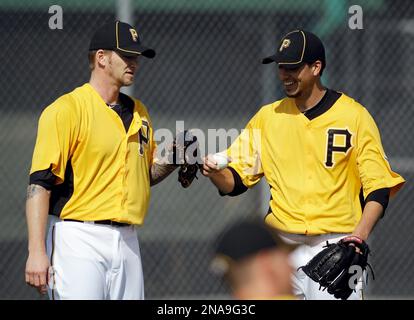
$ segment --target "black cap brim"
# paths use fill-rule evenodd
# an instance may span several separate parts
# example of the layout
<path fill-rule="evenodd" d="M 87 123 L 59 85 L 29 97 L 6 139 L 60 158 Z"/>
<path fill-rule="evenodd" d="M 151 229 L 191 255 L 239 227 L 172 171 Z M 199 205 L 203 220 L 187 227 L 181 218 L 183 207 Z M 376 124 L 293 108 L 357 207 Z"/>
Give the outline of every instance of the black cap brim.
<path fill-rule="evenodd" d="M 155 50 L 148 48 L 145 49 L 145 50 L 141 52 L 141 56 L 142 54 L 143 56 L 151 59 L 155 57 L 156 53 Z"/>
<path fill-rule="evenodd" d="M 293 70 L 297 69 L 301 67 L 305 64 L 305 62 L 301 62 L 299 63 L 294 64 L 288 63 L 278 63 L 278 66 L 288 70 Z"/>
<path fill-rule="evenodd" d="M 116 49 L 117 52 L 123 56 L 130 57 L 141 55 L 147 58 L 149 58 L 151 59 L 155 57 L 156 53 L 153 49 L 141 46 L 137 47 L 131 48 L 122 48 Z"/>
<path fill-rule="evenodd" d="M 272 56 L 267 57 L 262 60 L 262 64 L 268 64 L 276 61 L 276 55 L 272 55 Z"/>
<path fill-rule="evenodd" d="M 289 70 L 297 69 L 298 68 L 305 64 L 305 62 L 301 61 L 303 62 L 295 63 L 278 63 L 279 66 Z M 277 55 L 273 55 L 265 58 L 262 60 L 262 64 L 269 64 L 275 62 L 277 63 Z"/>

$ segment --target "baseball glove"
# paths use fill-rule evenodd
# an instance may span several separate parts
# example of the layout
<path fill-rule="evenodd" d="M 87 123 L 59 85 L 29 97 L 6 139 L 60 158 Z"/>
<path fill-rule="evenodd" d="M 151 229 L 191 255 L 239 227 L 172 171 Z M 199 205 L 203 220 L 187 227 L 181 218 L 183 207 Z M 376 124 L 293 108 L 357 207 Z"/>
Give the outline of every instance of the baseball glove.
<path fill-rule="evenodd" d="M 349 297 L 354 290 L 355 284 L 350 283 L 351 277 L 355 277 L 353 272 L 350 266 L 359 266 L 360 270 L 364 271 L 369 267 L 372 273 L 374 279 L 373 271 L 371 267 L 368 263 L 368 255 L 370 251 L 368 245 L 361 239 L 355 236 L 348 236 L 335 243 L 327 243 L 324 249 L 309 261 L 306 265 L 299 268 L 303 270 L 312 280 L 320 284 L 320 287 L 332 294 L 335 298 L 345 300 Z"/>
<path fill-rule="evenodd" d="M 189 131 L 185 130 L 185 131 L 178 133 L 173 142 L 173 163 L 179 166 L 178 176 L 178 180 L 181 184 L 183 188 L 188 188 L 196 177 L 197 179 L 197 174 L 201 162 L 200 159 L 200 153 L 198 141 L 196 136 L 192 135 Z"/>

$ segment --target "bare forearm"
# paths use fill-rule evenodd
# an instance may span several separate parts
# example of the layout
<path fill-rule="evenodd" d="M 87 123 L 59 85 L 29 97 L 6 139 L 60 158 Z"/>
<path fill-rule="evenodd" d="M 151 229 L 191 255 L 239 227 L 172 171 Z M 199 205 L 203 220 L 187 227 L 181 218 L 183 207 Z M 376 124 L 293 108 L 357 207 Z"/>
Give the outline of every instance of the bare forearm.
<path fill-rule="evenodd" d="M 27 190 L 26 211 L 26 216 L 28 228 L 28 246 L 29 252 L 45 252 L 45 239 L 47 220 L 49 208 L 50 192 L 41 186 L 37 185 L 29 185 Z"/>
<path fill-rule="evenodd" d="M 352 234 L 359 237 L 364 240 L 367 240 L 372 231 L 382 215 L 383 210 L 383 206 L 379 203 L 375 201 L 370 201 L 366 203 L 366 204 L 360 221 Z"/>
<path fill-rule="evenodd" d="M 219 190 L 225 194 L 227 194 L 233 191 L 235 184 L 233 176 L 231 172 L 228 168 L 225 168 L 225 169 L 208 174 L 208 176 L 212 182 Z"/>
<path fill-rule="evenodd" d="M 150 185 L 152 186 L 157 184 L 163 180 L 175 170 L 178 166 L 177 165 L 169 164 L 165 164 L 155 163 L 151 166 L 150 173 Z"/>

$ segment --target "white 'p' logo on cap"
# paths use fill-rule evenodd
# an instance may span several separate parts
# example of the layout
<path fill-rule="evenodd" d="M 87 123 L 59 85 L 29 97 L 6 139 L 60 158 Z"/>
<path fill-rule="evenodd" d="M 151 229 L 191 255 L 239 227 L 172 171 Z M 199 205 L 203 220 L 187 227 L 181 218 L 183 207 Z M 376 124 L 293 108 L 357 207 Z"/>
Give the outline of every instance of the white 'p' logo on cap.
<path fill-rule="evenodd" d="M 137 42 L 138 38 L 138 34 L 136 30 L 132 28 L 130 29 L 129 30 L 131 34 L 132 38 L 132 40 L 135 42 Z"/>
<path fill-rule="evenodd" d="M 284 49 L 289 47 L 291 43 L 290 39 L 284 39 L 279 49 L 280 52 Z"/>

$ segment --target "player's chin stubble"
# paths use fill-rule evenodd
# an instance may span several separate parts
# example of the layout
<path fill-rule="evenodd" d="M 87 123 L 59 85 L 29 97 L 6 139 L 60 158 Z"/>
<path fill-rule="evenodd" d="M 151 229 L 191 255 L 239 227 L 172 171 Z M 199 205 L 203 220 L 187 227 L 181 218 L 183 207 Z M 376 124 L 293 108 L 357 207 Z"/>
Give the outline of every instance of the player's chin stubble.
<path fill-rule="evenodd" d="M 129 78 L 124 78 L 122 82 L 122 85 L 125 86 L 129 86 L 133 84 L 134 78 L 135 77 L 127 77 Z"/>

